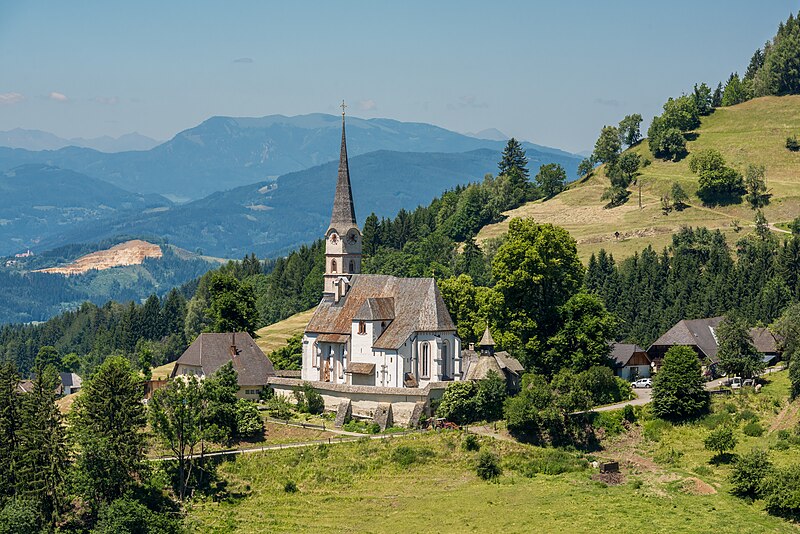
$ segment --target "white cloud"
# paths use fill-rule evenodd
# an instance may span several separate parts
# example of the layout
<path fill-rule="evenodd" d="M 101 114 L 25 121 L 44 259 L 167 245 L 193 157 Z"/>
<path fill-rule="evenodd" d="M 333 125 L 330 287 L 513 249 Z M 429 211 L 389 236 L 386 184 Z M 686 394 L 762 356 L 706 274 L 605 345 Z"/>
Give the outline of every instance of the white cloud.
<path fill-rule="evenodd" d="M 60 102 L 64 102 L 68 101 L 68 97 L 65 95 L 61 93 L 57 92 L 51 92 L 48 97 L 52 100 Z"/>
<path fill-rule="evenodd" d="M 5 104 L 15 104 L 23 101 L 26 98 L 21 93 L 13 92 L 7 93 L 0 93 L 0 105 Z"/>
<path fill-rule="evenodd" d="M 367 100 L 362 100 L 357 103 L 358 109 L 363 111 L 367 111 L 374 110 L 377 106 L 375 101 L 371 99 L 365 99 Z"/>

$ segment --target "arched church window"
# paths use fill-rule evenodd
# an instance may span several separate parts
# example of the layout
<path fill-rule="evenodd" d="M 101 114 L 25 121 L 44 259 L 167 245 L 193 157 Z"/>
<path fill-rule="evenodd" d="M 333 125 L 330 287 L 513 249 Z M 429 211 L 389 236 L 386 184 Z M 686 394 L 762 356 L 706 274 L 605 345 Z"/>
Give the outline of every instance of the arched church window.
<path fill-rule="evenodd" d="M 351 274 L 355 272 L 355 264 L 354 260 L 350 260 L 349 265 L 349 273 L 351 273 Z"/>
<path fill-rule="evenodd" d="M 430 375 L 431 362 L 430 359 L 430 344 L 426 342 L 422 344 L 422 370 L 421 374 L 423 378 L 428 378 Z"/>
<path fill-rule="evenodd" d="M 334 258 L 331 262 L 331 272 L 333 273 L 337 273 L 337 263 L 335 259 Z"/>
<path fill-rule="evenodd" d="M 358 334 L 359 334 L 363 335 L 367 333 L 366 330 L 366 322 L 364 321 L 359 321 L 358 330 Z"/>

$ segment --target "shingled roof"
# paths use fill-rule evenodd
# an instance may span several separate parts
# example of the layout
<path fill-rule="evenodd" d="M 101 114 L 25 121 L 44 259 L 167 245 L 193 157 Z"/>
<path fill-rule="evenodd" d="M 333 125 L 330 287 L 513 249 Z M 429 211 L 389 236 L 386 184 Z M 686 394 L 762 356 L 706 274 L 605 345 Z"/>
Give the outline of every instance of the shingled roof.
<path fill-rule="evenodd" d="M 334 201 L 332 215 L 329 230 L 334 229 L 341 234 L 346 233 L 349 229 L 357 226 L 350 180 L 348 160 L 346 146 L 344 114 L 342 116 L 342 135 L 340 153 L 340 158 L 337 183 L 335 191 Z"/>
<path fill-rule="evenodd" d="M 753 344 L 757 351 L 764 354 L 778 354 L 778 342 L 774 334 L 767 327 L 755 327 L 750 329 L 750 333 Z"/>
<path fill-rule="evenodd" d="M 707 357 L 712 361 L 716 361 L 716 357 L 718 350 L 718 344 L 715 332 L 724 317 L 709 318 L 692 320 L 681 320 L 663 335 L 654 342 L 651 346 L 692 346 L 696 347 Z"/>
<path fill-rule="evenodd" d="M 353 321 L 369 312 L 378 316 L 387 315 L 388 299 L 393 301 L 393 318 L 373 346 L 378 349 L 397 350 L 416 331 L 439 332 L 452 332 L 456 329 L 434 279 L 430 278 L 398 278 L 393 276 L 356 274 L 351 277 L 351 288 L 338 303 L 328 299 L 323 299 L 311 319 L 306 329 L 306 333 L 350 335 Z M 368 299 L 372 299 L 372 303 L 363 308 Z"/>
<path fill-rule="evenodd" d="M 250 386 L 267 385 L 268 377 L 275 376 L 275 371 L 272 363 L 256 344 L 247 332 L 238 332 L 234 333 L 201 333 L 186 350 L 177 361 L 172 373 L 173 378 L 176 375 L 179 365 L 183 365 L 202 368 L 203 375 L 208 376 L 212 374 L 228 362 L 232 362 L 240 386 Z"/>
<path fill-rule="evenodd" d="M 640 352 L 646 354 L 646 350 L 635 344 L 619 343 L 613 342 L 610 343 L 611 349 L 610 357 L 615 361 L 618 366 L 625 366 L 630 360 L 634 353 Z"/>

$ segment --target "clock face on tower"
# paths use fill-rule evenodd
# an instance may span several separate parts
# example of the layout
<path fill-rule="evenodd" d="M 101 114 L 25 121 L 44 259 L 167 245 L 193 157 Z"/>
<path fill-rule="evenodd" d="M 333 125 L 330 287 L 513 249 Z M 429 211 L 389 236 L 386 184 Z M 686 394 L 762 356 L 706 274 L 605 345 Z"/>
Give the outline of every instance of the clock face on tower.
<path fill-rule="evenodd" d="M 350 244 L 355 244 L 357 241 L 358 237 L 356 233 L 354 232 L 350 232 L 347 237 L 347 242 Z"/>
<path fill-rule="evenodd" d="M 332 233 L 330 237 L 330 240 L 332 244 L 334 244 L 338 243 L 338 236 L 336 233 Z"/>

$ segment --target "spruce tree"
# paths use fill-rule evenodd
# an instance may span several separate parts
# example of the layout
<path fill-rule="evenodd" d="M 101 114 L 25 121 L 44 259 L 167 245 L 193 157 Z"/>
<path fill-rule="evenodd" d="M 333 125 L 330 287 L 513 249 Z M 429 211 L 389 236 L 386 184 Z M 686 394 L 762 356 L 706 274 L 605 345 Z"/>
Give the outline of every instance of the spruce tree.
<path fill-rule="evenodd" d="M 1 362 L 0 367 L 0 509 L 8 498 L 13 497 L 16 484 L 18 452 L 18 445 L 20 426 L 20 405 L 22 398 L 18 391 L 19 377 L 12 362 Z"/>
<path fill-rule="evenodd" d="M 745 320 L 740 315 L 727 315 L 717 330 L 717 335 L 719 342 L 718 358 L 722 367 L 729 375 L 740 376 L 747 378 L 753 377 L 766 367 L 760 354 L 753 345 L 748 326 Z"/>
<path fill-rule="evenodd" d="M 144 428 L 146 421 L 145 409 L 141 401 L 144 392 L 141 378 L 126 358 L 115 356 L 106 359 L 85 384 L 73 407 L 71 423 L 78 447 L 77 468 L 79 485 L 91 506 L 108 503 L 124 495 L 127 490 L 133 487 L 143 467 L 145 440 Z"/>
<path fill-rule="evenodd" d="M 515 138 L 511 138 L 508 142 L 502 154 L 502 158 L 498 165 L 500 175 L 509 175 L 512 169 L 516 169 L 521 175 L 527 179 L 529 175 L 529 171 L 526 166 L 528 162 L 525 151 L 522 149 L 521 145 Z"/>
<path fill-rule="evenodd" d="M 39 504 L 42 516 L 48 524 L 53 525 L 62 506 L 63 485 L 67 466 L 67 457 L 66 433 L 61 414 L 55 403 L 60 379 L 58 372 L 54 366 L 48 365 L 37 374 L 33 382 L 32 391 L 23 397 L 19 438 L 19 467 L 17 477 L 17 496 L 32 499 Z"/>

